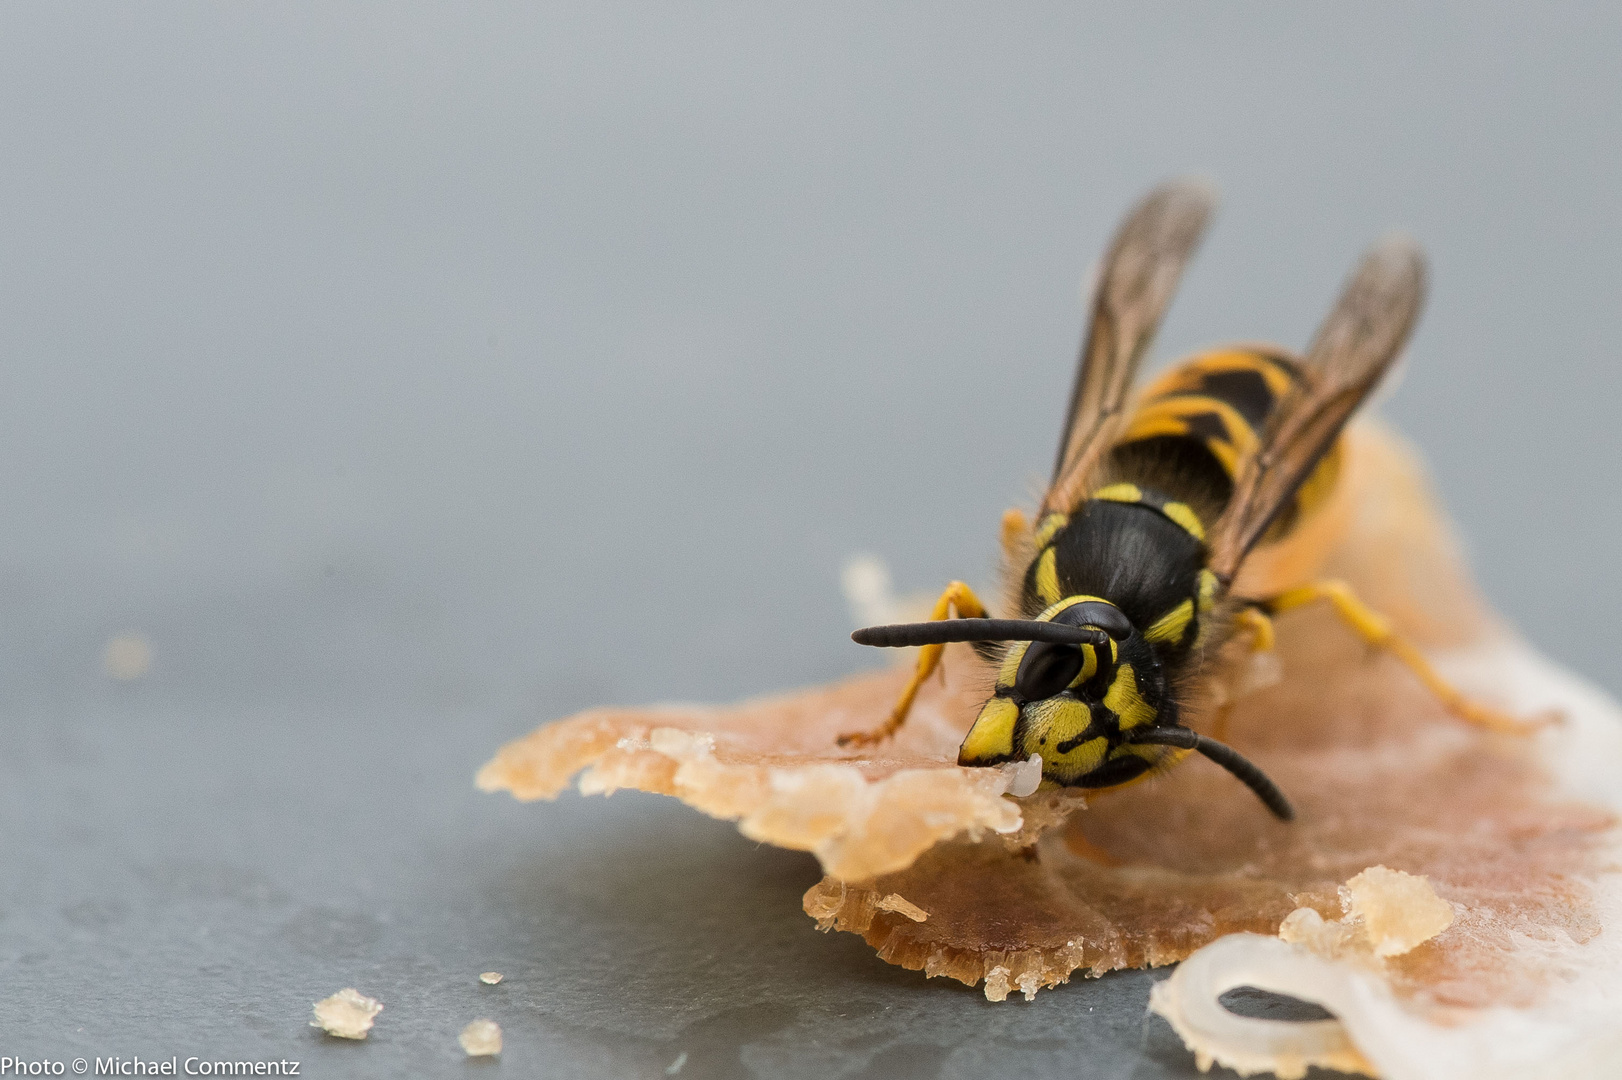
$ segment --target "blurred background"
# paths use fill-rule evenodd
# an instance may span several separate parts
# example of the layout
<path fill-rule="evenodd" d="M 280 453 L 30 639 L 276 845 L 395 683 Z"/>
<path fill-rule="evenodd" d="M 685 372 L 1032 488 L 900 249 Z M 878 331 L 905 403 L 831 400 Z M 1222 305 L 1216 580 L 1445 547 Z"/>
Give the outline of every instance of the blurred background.
<path fill-rule="evenodd" d="M 1541 648 L 1614 693 L 1622 567 L 1611 555 L 1622 517 L 1614 492 L 1622 330 L 1622 12 L 1593 5 L 752 5 L 16 4 L 0 15 L 0 854 L 15 871 L 0 890 L 0 1029 L 41 1053 L 167 1051 L 182 1014 L 220 993 L 256 1003 L 212 1020 L 209 1048 L 337 1053 L 302 1030 L 309 1002 L 344 986 L 446 984 L 498 962 L 568 975 L 576 1005 L 537 995 L 503 1015 L 510 1043 L 567 1055 L 590 1042 L 556 1018 L 573 1008 L 680 1032 L 738 1003 L 706 997 L 728 969 L 722 944 L 655 966 L 631 1005 L 601 997 L 606 975 L 558 942 L 588 907 L 604 958 L 658 920 L 613 904 L 651 884 L 609 877 L 592 844 L 631 831 L 692 879 L 692 903 L 750 904 L 703 885 L 705 866 L 744 882 L 805 972 L 849 968 L 772 1037 L 793 1045 L 770 1070 L 748 1055 L 754 1019 L 714 1067 L 788 1075 L 856 980 L 885 1008 L 942 1009 L 926 1076 L 971 1069 L 960 1015 L 977 1001 L 883 969 L 861 944 L 813 936 L 795 898 L 816 872 L 654 798 L 528 808 L 471 792 L 471 773 L 504 739 L 593 703 L 734 698 L 836 677 L 880 661 L 850 643 L 838 572 L 857 551 L 884 557 L 904 592 L 991 575 L 999 512 L 1032 496 L 1049 466 L 1079 335 L 1082 279 L 1124 209 L 1155 181 L 1192 170 L 1217 182 L 1225 203 L 1157 343 L 1159 360 L 1237 337 L 1303 346 L 1362 246 L 1392 227 L 1419 237 L 1433 258 L 1433 296 L 1385 413 L 1425 451 L 1489 597 Z M 1175 1041 L 1145 1065 L 1140 980 L 1123 988 L 1122 1068 L 1186 1070 Z M 651 1069 L 666 1046 L 628 1064 L 613 1038 L 569 1068 Z M 875 1037 L 818 1073 L 851 1076 L 901 1045 Z M 329 1071 L 384 1069 L 377 1045 L 327 1061 Z M 421 1010 L 494 1008 L 469 990 Z M 561 860 L 577 874 L 569 893 L 540 870 Z M 71 1008 L 94 987 L 95 1018 Z"/>

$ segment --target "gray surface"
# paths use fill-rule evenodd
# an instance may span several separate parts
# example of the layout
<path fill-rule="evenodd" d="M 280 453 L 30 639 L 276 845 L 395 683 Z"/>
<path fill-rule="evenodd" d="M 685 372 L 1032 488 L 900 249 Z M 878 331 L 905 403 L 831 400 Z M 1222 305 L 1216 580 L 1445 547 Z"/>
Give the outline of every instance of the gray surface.
<path fill-rule="evenodd" d="M 502 1022 L 514 1075 L 656 1076 L 686 1050 L 685 1076 L 1189 1076 L 1193 1065 L 1163 1025 L 1142 1018 L 1148 975 L 1115 977 L 1004 1005 L 882 965 L 852 936 L 818 936 L 797 908 L 814 866 L 651 797 L 526 806 L 471 791 L 470 774 L 497 744 L 543 720 L 601 701 L 724 699 L 833 677 L 875 661 L 849 642 L 836 572 L 852 551 L 883 554 L 908 590 L 989 572 L 998 512 L 1030 491 L 1050 457 L 1078 324 L 1077 282 L 1126 202 L 1160 176 L 1198 168 L 1225 189 L 1225 210 L 1162 336 L 1161 355 L 1236 336 L 1303 342 L 1358 248 L 1387 226 L 1407 227 L 1434 253 L 1436 290 L 1390 412 L 1429 454 L 1491 596 L 1544 648 L 1611 688 L 1622 570 L 1612 548 L 1622 236 L 1616 15 L 1560 6 L 1034 8 L 479 7 L 167 5 L 147 13 L 53 3 L 7 5 L 0 34 L 0 914 L 0 1055 L 286 1055 L 320 1077 L 462 1070 L 453 1034 L 476 1014 Z M 387 1004 L 368 1044 L 329 1045 L 304 1026 L 310 1002 L 350 984 Z M 116 684 L 100 672 L 105 642 L 128 631 L 154 643 L 150 675 Z"/>

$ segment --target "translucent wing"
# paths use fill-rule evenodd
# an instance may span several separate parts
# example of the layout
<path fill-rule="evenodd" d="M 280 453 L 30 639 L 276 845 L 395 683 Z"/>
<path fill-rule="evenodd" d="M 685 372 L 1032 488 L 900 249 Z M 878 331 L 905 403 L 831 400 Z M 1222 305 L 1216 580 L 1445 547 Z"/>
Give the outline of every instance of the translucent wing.
<path fill-rule="evenodd" d="M 1086 480 L 1106 448 L 1111 444 L 1142 357 L 1146 352 L 1185 267 L 1202 236 L 1215 205 L 1215 192 L 1201 182 L 1184 179 L 1163 184 L 1150 192 L 1124 220 L 1102 264 L 1052 480 L 1042 509 L 1069 511 L 1086 498 Z"/>
<path fill-rule="evenodd" d="M 1301 382 L 1281 401 L 1261 439 L 1261 447 L 1241 471 L 1228 507 L 1210 536 L 1210 568 L 1224 580 L 1230 580 L 1251 548 L 1258 542 L 1334 442 L 1353 412 L 1374 388 L 1400 352 L 1417 320 L 1427 286 L 1423 251 L 1408 237 L 1393 236 L 1379 242 L 1363 257 L 1305 356 Z"/>

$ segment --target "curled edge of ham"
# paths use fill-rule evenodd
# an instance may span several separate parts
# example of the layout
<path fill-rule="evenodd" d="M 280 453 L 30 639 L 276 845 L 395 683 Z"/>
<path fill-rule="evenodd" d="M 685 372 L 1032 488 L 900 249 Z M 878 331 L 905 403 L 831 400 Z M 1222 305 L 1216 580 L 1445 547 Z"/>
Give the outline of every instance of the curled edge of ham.
<path fill-rule="evenodd" d="M 1246 933 L 1226 935 L 1194 952 L 1152 991 L 1150 1009 L 1166 1019 L 1195 1056 L 1202 1071 L 1217 1063 L 1244 1075 L 1268 1072 L 1293 1080 L 1315 1066 L 1395 1080 L 1477 1080 L 1614 1076 L 1622 1059 L 1622 940 L 1613 935 L 1579 945 L 1562 935 L 1524 944 L 1559 962 L 1565 975 L 1529 1008 L 1499 1007 L 1468 1011 L 1448 1025 L 1415 1014 L 1392 993 L 1371 950 L 1329 950 L 1321 940 L 1299 940 L 1287 920 L 1278 937 Z M 1563 791 L 1622 812 L 1622 781 L 1609 767 L 1622 759 L 1622 709 L 1603 692 L 1548 661 L 1524 643 L 1500 640 L 1491 645 L 1460 651 L 1446 658 L 1447 673 L 1481 686 L 1496 684 L 1503 700 L 1529 711 L 1553 707 L 1565 713 L 1565 723 L 1539 736 L 1538 752 Z M 1333 1015 L 1331 1019 L 1297 1022 L 1239 1016 L 1222 1005 L 1222 994 L 1245 986 L 1317 1004 Z M 1589 882 L 1596 915 L 1606 928 L 1622 927 L 1622 874 L 1614 869 Z M 1601 863 L 1622 866 L 1622 842 Z"/>

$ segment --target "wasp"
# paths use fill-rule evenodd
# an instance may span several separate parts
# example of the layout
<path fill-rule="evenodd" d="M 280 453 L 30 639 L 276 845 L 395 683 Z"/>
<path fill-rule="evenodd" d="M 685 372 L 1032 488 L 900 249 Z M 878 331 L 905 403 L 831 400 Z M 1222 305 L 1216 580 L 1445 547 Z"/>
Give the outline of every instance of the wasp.
<path fill-rule="evenodd" d="M 1280 820 L 1295 816 L 1289 800 L 1263 772 L 1231 747 L 1184 722 L 1220 676 L 1218 656 L 1230 640 L 1264 651 L 1274 643 L 1273 616 L 1310 603 L 1326 601 L 1354 633 L 1403 662 L 1453 714 L 1489 728 L 1519 732 L 1522 722 L 1467 699 L 1343 582 L 1313 581 L 1272 596 L 1238 596 L 1230 587 L 1253 549 L 1284 540 L 1336 489 L 1345 425 L 1391 367 L 1414 328 L 1426 292 L 1425 256 L 1407 237 L 1390 236 L 1367 250 L 1303 356 L 1275 346 L 1239 345 L 1208 351 L 1184 360 L 1132 397 L 1138 368 L 1214 209 L 1214 196 L 1204 183 L 1182 179 L 1157 187 L 1128 214 L 1101 263 L 1053 474 L 1034 521 L 1016 509 L 1003 517 L 1003 547 L 1018 618 L 994 618 L 966 583 L 951 582 L 927 622 L 869 627 L 852 635 L 859 644 L 890 647 L 922 646 L 915 670 L 887 721 L 875 730 L 839 736 L 841 746 L 866 746 L 889 738 L 903 725 L 919 688 L 940 664 L 946 642 L 969 642 L 996 669 L 995 687 L 960 746 L 959 765 L 988 766 L 1040 756 L 1042 785 L 1104 790 L 1129 785 L 1199 752 L 1246 784 Z"/>

